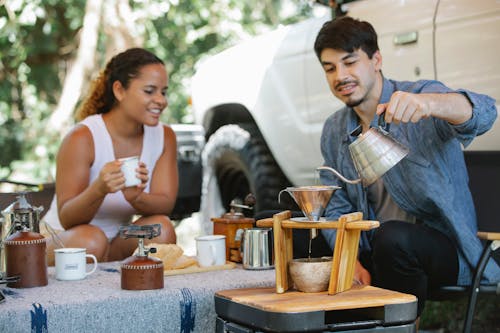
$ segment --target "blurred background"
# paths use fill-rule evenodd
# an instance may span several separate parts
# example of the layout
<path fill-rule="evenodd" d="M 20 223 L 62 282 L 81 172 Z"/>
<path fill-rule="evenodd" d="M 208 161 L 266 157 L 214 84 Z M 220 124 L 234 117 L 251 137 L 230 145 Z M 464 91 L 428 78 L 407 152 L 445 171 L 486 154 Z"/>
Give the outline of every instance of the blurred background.
<path fill-rule="evenodd" d="M 39 183 L 52 182 L 55 174 L 54 162 L 60 141 L 74 123 L 74 112 L 88 88 L 89 83 L 111 56 L 130 47 L 141 46 L 151 50 L 166 62 L 170 78 L 168 97 L 170 106 L 163 114 L 162 121 L 172 124 L 192 122 L 189 100 L 190 79 L 195 69 L 196 62 L 202 58 L 220 51 L 243 40 L 285 24 L 299 21 L 313 14 L 313 1 L 271 0 L 260 1 L 242 0 L 105 0 L 0 0 L 0 178 Z"/>

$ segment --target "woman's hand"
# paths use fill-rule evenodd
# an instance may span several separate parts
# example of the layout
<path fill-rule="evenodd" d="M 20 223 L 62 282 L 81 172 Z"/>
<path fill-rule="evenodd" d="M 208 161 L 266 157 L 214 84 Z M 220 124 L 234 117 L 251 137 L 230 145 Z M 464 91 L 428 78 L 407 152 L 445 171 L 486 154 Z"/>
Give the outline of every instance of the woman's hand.
<path fill-rule="evenodd" d="M 105 164 L 101 170 L 97 179 L 97 187 L 100 193 L 104 196 L 109 193 L 113 193 L 118 191 L 124 187 L 125 183 L 125 179 L 123 174 L 121 170 L 121 162 L 117 161 L 113 161 Z"/>

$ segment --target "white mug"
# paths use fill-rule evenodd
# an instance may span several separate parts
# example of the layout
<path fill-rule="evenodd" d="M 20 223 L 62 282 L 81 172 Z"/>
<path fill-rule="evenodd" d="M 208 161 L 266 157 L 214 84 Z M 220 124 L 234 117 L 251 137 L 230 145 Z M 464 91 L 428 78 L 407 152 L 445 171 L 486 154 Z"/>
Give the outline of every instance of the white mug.
<path fill-rule="evenodd" d="M 91 254 L 86 254 L 86 248 L 60 248 L 54 250 L 55 254 L 55 260 L 56 280 L 80 280 L 95 272 L 97 268 L 97 260 L 95 256 Z M 86 258 L 92 258 L 93 262 L 93 267 L 88 273 L 86 270 Z"/>
<path fill-rule="evenodd" d="M 226 262 L 226 247 L 225 240 L 226 236 L 222 235 L 208 235 L 206 236 L 200 236 L 196 238 L 196 242 L 197 258 L 199 266 L 202 267 L 224 265 Z"/>
<path fill-rule="evenodd" d="M 126 180 L 125 183 L 125 187 L 130 187 L 140 185 L 141 181 L 136 175 L 136 170 L 138 166 L 139 162 L 139 156 L 133 156 L 125 158 L 121 158 L 118 160 L 122 162 L 121 168 L 121 172 L 122 171 Z"/>

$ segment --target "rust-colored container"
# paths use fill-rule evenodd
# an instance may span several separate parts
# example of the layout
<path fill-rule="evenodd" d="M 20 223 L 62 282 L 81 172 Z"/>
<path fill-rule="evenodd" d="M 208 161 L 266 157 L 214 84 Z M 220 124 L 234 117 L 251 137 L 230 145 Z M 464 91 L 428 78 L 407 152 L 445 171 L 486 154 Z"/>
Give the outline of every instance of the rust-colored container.
<path fill-rule="evenodd" d="M 143 290 L 162 289 L 164 286 L 164 269 L 163 262 L 158 259 L 146 256 L 133 255 L 124 260 L 121 266 L 121 288 L 127 290 Z"/>
<path fill-rule="evenodd" d="M 17 288 L 26 288 L 44 286 L 48 284 L 46 253 L 46 239 L 38 233 L 29 231 L 18 231 L 7 238 L 5 242 L 6 264 L 6 272 L 8 277 L 21 276 L 17 282 L 8 283 L 8 287 Z"/>
<path fill-rule="evenodd" d="M 242 213 L 236 212 L 230 212 L 222 215 L 222 218 L 211 218 L 211 220 L 214 224 L 213 233 L 226 236 L 226 260 L 239 263 L 242 261 L 240 249 L 241 237 L 244 229 L 254 227 L 254 219 L 245 217 Z"/>

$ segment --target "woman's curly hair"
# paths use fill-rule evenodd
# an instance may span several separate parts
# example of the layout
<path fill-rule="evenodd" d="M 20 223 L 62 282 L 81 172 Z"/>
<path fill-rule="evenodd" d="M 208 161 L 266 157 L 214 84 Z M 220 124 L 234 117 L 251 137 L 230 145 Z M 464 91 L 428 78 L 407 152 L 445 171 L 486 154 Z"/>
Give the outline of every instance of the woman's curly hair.
<path fill-rule="evenodd" d="M 104 70 L 100 72 L 98 76 L 92 83 L 88 94 L 77 111 L 76 116 L 77 121 L 80 121 L 91 115 L 98 114 L 103 114 L 109 111 L 115 105 L 116 101 L 113 91 L 112 86 L 115 81 L 119 81 L 125 89 L 129 86 L 130 80 L 137 76 L 141 68 L 146 65 L 159 63 L 164 65 L 164 62 L 154 54 L 142 48 L 132 48 L 114 56 L 107 64 Z"/>

